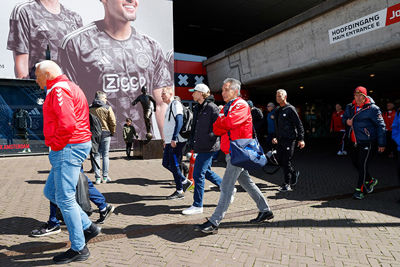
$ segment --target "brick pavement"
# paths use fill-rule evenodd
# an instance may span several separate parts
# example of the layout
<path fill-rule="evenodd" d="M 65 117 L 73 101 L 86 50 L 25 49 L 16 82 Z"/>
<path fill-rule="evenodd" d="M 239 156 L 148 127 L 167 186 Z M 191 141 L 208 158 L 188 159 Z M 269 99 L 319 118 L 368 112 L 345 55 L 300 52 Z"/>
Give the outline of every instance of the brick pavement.
<path fill-rule="evenodd" d="M 354 201 L 350 197 L 356 179 L 348 159 L 336 157 L 324 151 L 306 151 L 298 154 L 296 163 L 302 174 L 302 178 L 295 192 L 282 194 L 276 191 L 282 180 L 280 172 L 270 176 L 260 172 L 251 173 L 274 210 L 275 217 L 272 222 L 259 225 L 251 225 L 246 222 L 256 215 L 255 205 L 246 193 L 239 189 L 234 202 L 230 207 L 217 235 L 206 236 L 193 232 L 193 224 L 202 223 L 213 211 L 218 200 L 219 193 L 210 189 L 207 181 L 203 215 L 181 216 L 181 211 L 192 203 L 192 194 L 187 192 L 184 200 L 168 201 L 163 198 L 174 191 L 171 174 L 162 168 L 160 160 L 124 160 L 122 152 L 111 153 L 111 165 L 112 183 L 99 185 L 98 189 L 105 195 L 108 202 L 116 206 L 116 210 L 103 227 L 103 234 L 92 240 L 88 246 L 92 255 L 87 262 L 69 264 L 73 266 L 366 266 L 400 266 L 400 205 L 395 203 L 399 194 L 394 163 L 378 156 L 372 170 L 373 175 L 380 179 L 377 192 L 360 201 Z M 48 202 L 41 192 L 50 167 L 47 157 L 43 156 L 12 158 L 0 158 L 0 266 L 40 266 L 52 264 L 51 257 L 69 247 L 65 226 L 61 234 L 40 238 L 28 238 L 29 232 L 48 218 Z M 223 166 L 214 168 L 218 174 L 223 175 Z M 96 220 L 99 214 L 95 213 L 91 218 Z M 85 170 L 90 166 L 85 162 Z"/>

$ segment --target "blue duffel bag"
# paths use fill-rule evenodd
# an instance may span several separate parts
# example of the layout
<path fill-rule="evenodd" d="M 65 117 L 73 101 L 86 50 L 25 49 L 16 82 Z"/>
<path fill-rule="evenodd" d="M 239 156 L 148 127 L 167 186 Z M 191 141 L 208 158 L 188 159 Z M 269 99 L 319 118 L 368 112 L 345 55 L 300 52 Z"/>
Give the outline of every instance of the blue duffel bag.
<path fill-rule="evenodd" d="M 231 164 L 236 166 L 241 167 L 247 170 L 258 169 L 264 167 L 267 163 L 267 159 L 265 155 L 261 146 L 256 138 L 252 139 L 244 139 L 230 140 L 230 148 Z"/>

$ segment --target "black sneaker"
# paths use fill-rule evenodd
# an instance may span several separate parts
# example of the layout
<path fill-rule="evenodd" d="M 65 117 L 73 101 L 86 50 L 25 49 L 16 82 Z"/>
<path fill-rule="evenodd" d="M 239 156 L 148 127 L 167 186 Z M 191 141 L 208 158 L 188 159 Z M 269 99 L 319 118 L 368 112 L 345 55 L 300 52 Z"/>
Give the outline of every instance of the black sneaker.
<path fill-rule="evenodd" d="M 99 228 L 95 223 L 92 223 L 89 227 L 88 229 L 84 230 L 85 241 L 86 245 L 89 241 L 90 240 L 100 234 L 101 230 L 100 226 Z"/>
<path fill-rule="evenodd" d="M 33 237 L 38 237 L 50 235 L 59 233 L 61 232 L 60 225 L 52 226 L 54 227 L 49 227 L 49 225 L 48 223 L 44 223 L 39 229 L 36 229 L 32 230 L 31 235 Z"/>
<path fill-rule="evenodd" d="M 293 176 L 291 186 L 295 186 L 297 184 L 299 177 L 300 173 L 299 171 L 295 171 L 294 178 Z"/>
<path fill-rule="evenodd" d="M 206 222 L 200 225 L 196 225 L 194 229 L 194 231 L 200 231 L 207 234 L 217 234 L 218 232 L 218 227 L 214 225 L 209 221 Z"/>
<path fill-rule="evenodd" d="M 279 189 L 279 191 L 283 192 L 287 192 L 292 191 L 292 189 L 290 185 L 288 184 L 283 184 Z"/>
<path fill-rule="evenodd" d="M 103 224 L 106 219 L 112 214 L 115 208 L 115 207 L 111 205 L 107 205 L 106 209 L 102 213 L 100 210 L 100 218 L 95 222 L 98 224 Z"/>
<path fill-rule="evenodd" d="M 90 255 L 90 253 L 86 245 L 85 245 L 83 249 L 79 251 L 75 251 L 71 249 L 67 250 L 67 251 L 57 255 L 53 258 L 53 261 L 57 264 L 64 264 L 69 263 L 75 261 L 84 261 L 88 259 Z"/>
<path fill-rule="evenodd" d="M 176 190 L 174 193 L 167 197 L 165 198 L 168 200 L 184 199 L 184 194 L 178 193 Z"/>
<path fill-rule="evenodd" d="M 356 199 L 361 200 L 365 198 L 365 196 L 363 192 L 362 193 L 361 189 L 357 189 L 356 187 L 355 193 L 354 191 L 353 198 Z"/>
<path fill-rule="evenodd" d="M 251 223 L 258 223 L 262 222 L 266 220 L 270 220 L 274 218 L 274 216 L 272 212 L 272 211 L 269 210 L 264 212 L 259 212 L 257 217 L 255 219 L 251 219 L 250 222 Z"/>
<path fill-rule="evenodd" d="M 192 183 L 193 184 L 191 180 L 187 179 L 187 182 L 183 184 L 182 183 L 183 191 L 183 192 L 187 192 L 186 191 L 191 185 L 192 187 Z"/>

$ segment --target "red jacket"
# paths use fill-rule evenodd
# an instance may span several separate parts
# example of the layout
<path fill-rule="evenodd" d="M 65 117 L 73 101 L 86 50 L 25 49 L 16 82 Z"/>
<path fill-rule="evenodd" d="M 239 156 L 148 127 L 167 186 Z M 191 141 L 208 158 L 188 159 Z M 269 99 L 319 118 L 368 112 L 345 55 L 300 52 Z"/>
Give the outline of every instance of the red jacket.
<path fill-rule="evenodd" d="M 396 111 L 394 110 L 390 111 L 387 111 L 383 113 L 383 118 L 386 126 L 386 130 L 388 131 L 392 131 L 392 126 L 396 113 Z"/>
<path fill-rule="evenodd" d="M 339 113 L 335 111 L 332 113 L 330 129 L 334 131 L 334 132 L 338 132 L 343 131 L 345 130 L 345 126 L 342 121 L 342 116 L 343 118 L 344 111 L 343 110 L 339 112 Z"/>
<path fill-rule="evenodd" d="M 84 143 L 91 140 L 91 136 L 89 118 L 89 109 L 87 100 L 82 90 L 77 85 L 70 81 L 68 79 L 65 75 L 61 75 L 52 80 L 47 82 L 47 95 L 43 107 L 43 113 L 44 121 L 43 130 L 45 138 L 45 144 L 55 151 L 61 150 L 68 144 Z"/>
<path fill-rule="evenodd" d="M 230 142 L 228 134 L 228 131 L 230 131 L 231 140 L 252 138 L 253 128 L 251 112 L 250 108 L 245 100 L 244 100 L 239 97 L 230 105 L 227 116 L 224 115 L 224 109 L 220 110 L 219 116 L 213 125 L 213 130 L 214 134 L 221 137 L 221 150 L 226 154 L 228 154 L 230 149 Z"/>

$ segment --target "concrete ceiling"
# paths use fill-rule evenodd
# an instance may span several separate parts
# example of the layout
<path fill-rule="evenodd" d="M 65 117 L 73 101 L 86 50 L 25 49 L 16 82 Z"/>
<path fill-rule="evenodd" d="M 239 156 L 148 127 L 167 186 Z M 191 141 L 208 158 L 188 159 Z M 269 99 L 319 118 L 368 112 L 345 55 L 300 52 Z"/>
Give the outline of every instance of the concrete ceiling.
<path fill-rule="evenodd" d="M 192 0 L 173 0 L 174 6 L 174 47 L 176 52 L 192 54 L 211 57 L 280 23 L 324 2 L 324 0 L 213 0 L 196 1 Z M 373 98 L 379 102 L 383 102 L 388 99 L 400 99 L 400 90 L 397 84 L 398 71 L 400 67 L 400 51 L 392 51 L 386 54 L 377 54 L 373 57 L 361 58 L 352 62 L 301 73 L 284 79 L 265 81 L 259 84 L 250 84 L 243 87 L 249 90 L 251 98 L 258 104 L 264 104 L 274 100 L 276 88 L 285 88 L 292 100 L 298 104 L 318 100 L 325 103 L 339 101 L 347 101 L 352 98 L 353 89 L 360 84 L 367 87 Z M 375 74 L 374 78 L 369 76 Z"/>
<path fill-rule="evenodd" d="M 283 22 L 288 19 L 297 15 L 325 1 L 323 0 L 220 0 L 174 0 L 174 48 L 176 52 L 192 54 L 209 57 L 213 56 L 234 45 Z"/>
<path fill-rule="evenodd" d="M 251 85 L 247 88 L 250 92 L 251 97 L 258 100 L 257 104 L 266 103 L 275 99 L 275 93 L 278 88 L 283 88 L 287 90 L 291 100 L 295 104 L 299 105 L 317 100 L 327 103 L 336 102 L 340 102 L 344 103 L 352 99 L 353 91 L 359 85 L 366 87 L 371 95 L 377 103 L 384 107 L 383 103 L 389 100 L 395 101 L 397 105 L 400 105 L 400 88 L 398 85 L 398 72 L 400 65 L 400 51 L 393 51 L 387 55 L 377 55 L 371 60 L 362 59 L 350 65 L 343 65 L 302 74 L 303 75 L 269 83 L 255 85 Z"/>

